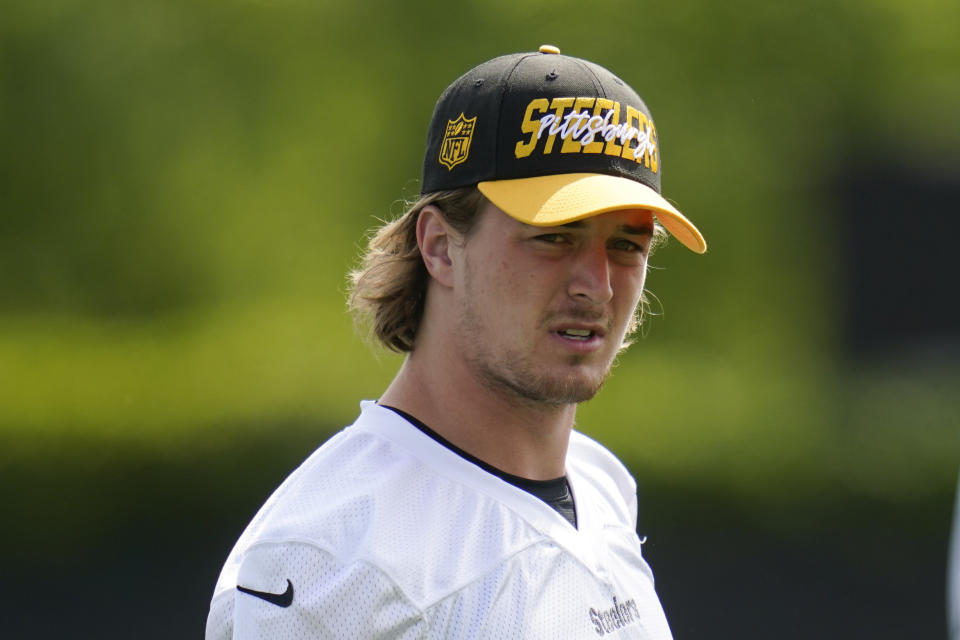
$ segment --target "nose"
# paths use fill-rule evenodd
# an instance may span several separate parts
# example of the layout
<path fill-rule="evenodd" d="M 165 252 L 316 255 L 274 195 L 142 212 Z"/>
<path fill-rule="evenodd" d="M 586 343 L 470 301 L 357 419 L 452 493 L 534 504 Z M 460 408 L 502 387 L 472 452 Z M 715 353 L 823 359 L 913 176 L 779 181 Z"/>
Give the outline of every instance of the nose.
<path fill-rule="evenodd" d="M 572 298 L 583 301 L 588 301 L 594 304 L 604 304 L 610 301 L 613 296 L 611 277 L 611 266 L 605 245 L 589 243 L 578 250 L 574 255 L 572 263 L 568 287 L 568 293 Z"/>

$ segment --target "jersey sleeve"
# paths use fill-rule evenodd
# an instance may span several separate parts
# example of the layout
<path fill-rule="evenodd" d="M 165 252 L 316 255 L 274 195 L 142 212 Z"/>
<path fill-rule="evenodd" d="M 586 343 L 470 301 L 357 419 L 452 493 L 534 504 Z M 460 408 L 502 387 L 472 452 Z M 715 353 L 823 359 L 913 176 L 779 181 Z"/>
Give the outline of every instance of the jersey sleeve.
<path fill-rule="evenodd" d="M 390 639 L 414 640 L 423 637 L 425 626 L 424 617 L 385 573 L 361 558 L 345 562 L 310 544 L 285 542 L 281 543 L 261 543 L 248 549 L 236 575 L 238 588 L 222 593 L 221 598 L 232 599 L 232 607 L 229 602 L 213 603 L 207 629 L 207 640 L 250 640 L 315 638 L 319 639 L 350 638 L 371 640 Z M 217 629 L 217 617 L 222 628 Z M 231 615 L 224 614 L 232 608 Z"/>

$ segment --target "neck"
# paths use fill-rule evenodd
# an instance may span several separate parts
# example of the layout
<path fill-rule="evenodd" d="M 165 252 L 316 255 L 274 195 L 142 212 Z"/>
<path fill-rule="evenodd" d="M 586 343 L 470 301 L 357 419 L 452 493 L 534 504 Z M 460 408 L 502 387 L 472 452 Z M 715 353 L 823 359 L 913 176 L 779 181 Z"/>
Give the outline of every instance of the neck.
<path fill-rule="evenodd" d="M 552 405 L 538 404 L 515 397 L 509 391 L 492 389 L 482 383 L 457 359 L 433 356 L 428 345 L 419 345 L 416 351 L 408 356 L 394 380 L 380 398 L 380 402 L 400 409 L 416 417 L 453 444 L 490 465 L 513 475 L 535 480 L 546 480 L 565 475 L 565 458 L 576 409 L 576 404 Z"/>

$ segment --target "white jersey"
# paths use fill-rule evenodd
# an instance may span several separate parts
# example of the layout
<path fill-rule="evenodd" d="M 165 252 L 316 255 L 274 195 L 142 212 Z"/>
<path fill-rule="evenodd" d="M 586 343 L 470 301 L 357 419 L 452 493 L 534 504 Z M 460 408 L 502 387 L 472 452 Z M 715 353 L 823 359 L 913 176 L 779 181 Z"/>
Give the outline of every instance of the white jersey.
<path fill-rule="evenodd" d="M 364 401 L 359 419 L 319 448 L 268 499 L 232 549 L 216 585 L 206 627 L 206 640 L 322 638 L 376 639 L 566 639 L 603 637 L 665 640 L 672 637 L 636 532 L 636 493 L 633 478 L 610 452 L 582 434 L 572 433 L 565 467 L 576 506 L 578 529 L 540 499 L 496 477 L 443 446 L 391 410 Z"/>

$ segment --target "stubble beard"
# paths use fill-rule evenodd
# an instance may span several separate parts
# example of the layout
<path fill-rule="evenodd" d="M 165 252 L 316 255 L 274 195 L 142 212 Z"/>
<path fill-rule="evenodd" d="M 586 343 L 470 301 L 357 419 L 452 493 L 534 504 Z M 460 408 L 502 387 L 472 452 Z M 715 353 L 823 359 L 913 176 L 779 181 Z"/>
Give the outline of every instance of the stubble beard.
<path fill-rule="evenodd" d="M 508 351 L 499 363 L 491 358 L 483 358 L 481 354 L 473 354 L 479 357 L 467 359 L 482 384 L 491 391 L 507 396 L 524 404 L 542 406 L 553 408 L 584 402 L 594 397 L 603 386 L 609 370 L 600 376 L 589 378 L 577 374 L 565 375 L 561 374 L 537 373 L 530 363 L 517 355 Z M 577 362 L 568 362 L 568 365 L 575 366 Z"/>
<path fill-rule="evenodd" d="M 574 354 L 567 356 L 563 364 L 551 366 L 536 365 L 528 352 L 522 352 L 516 349 L 509 349 L 500 354 L 493 353 L 483 341 L 483 336 L 487 335 L 481 317 L 472 306 L 468 305 L 460 314 L 458 331 L 461 341 L 461 354 L 467 366 L 481 385 L 492 392 L 522 405 L 554 408 L 584 402 L 594 397 L 602 387 L 612 368 L 613 358 L 605 365 L 600 375 L 592 375 L 577 368 L 588 360 L 588 356 Z"/>

